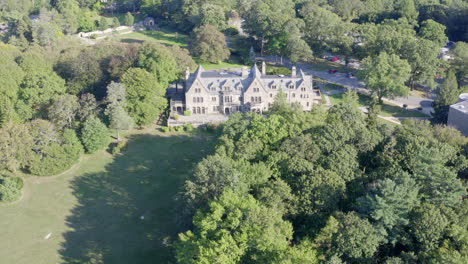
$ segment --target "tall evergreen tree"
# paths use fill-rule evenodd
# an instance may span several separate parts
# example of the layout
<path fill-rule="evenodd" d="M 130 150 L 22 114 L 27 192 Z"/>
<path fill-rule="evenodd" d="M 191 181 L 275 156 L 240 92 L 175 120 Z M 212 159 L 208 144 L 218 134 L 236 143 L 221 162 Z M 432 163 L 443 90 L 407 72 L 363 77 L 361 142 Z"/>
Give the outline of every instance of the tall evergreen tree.
<path fill-rule="evenodd" d="M 458 97 L 460 92 L 458 88 L 458 83 L 454 72 L 450 70 L 447 73 L 446 79 L 440 87 L 439 95 L 435 101 L 434 113 L 433 114 L 435 123 L 447 123 L 448 114 L 450 106 L 458 101 Z"/>

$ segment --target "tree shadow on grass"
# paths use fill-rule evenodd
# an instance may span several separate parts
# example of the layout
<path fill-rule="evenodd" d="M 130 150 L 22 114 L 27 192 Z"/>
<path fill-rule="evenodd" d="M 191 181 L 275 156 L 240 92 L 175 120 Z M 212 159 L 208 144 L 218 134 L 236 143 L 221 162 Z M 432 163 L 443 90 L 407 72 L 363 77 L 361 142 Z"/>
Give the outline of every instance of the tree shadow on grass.
<path fill-rule="evenodd" d="M 174 197 L 179 190 L 197 162 L 212 151 L 212 141 L 209 137 L 191 136 L 175 136 L 167 137 L 151 135 L 137 135 L 131 137 L 129 141 L 129 147 L 127 151 L 115 157 L 112 163 L 108 164 L 103 172 L 81 175 L 71 182 L 73 193 L 78 199 L 79 205 L 72 210 L 71 214 L 67 219 L 67 225 L 73 230 L 64 234 L 65 241 L 60 252 L 64 263 L 173 263 L 174 259 L 170 244 L 176 237 L 178 230 L 175 219 L 177 215 Z"/>

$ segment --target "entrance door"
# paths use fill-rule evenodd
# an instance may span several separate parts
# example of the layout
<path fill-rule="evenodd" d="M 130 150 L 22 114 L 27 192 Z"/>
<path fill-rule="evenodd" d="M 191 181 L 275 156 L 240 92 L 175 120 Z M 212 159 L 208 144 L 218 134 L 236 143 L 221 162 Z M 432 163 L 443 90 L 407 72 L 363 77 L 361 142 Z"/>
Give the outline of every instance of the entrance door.
<path fill-rule="evenodd" d="M 225 114 L 228 115 L 230 114 L 230 110 L 227 106 L 225 109 Z"/>

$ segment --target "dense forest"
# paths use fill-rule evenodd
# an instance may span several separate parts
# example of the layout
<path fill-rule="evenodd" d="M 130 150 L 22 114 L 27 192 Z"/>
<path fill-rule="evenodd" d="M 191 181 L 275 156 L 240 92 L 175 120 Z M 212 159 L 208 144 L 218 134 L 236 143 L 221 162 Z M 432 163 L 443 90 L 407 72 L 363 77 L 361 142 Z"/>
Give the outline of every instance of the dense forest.
<path fill-rule="evenodd" d="M 468 261 L 466 237 L 468 230 L 465 180 L 468 175 L 468 139 L 452 128 L 409 120 L 394 130 L 376 122 L 376 114 L 363 115 L 357 107 L 357 95 L 349 92 L 345 102 L 334 106 L 327 112 L 317 107 L 311 114 L 296 110 L 279 97 L 267 117 L 254 114 L 235 115 L 222 127 L 215 153 L 207 157 L 197 165 L 193 177 L 186 182 L 181 198 L 184 202 L 182 221 L 190 230 L 179 235 L 180 241 L 176 243 L 177 263 L 464 263 Z M 187 216 L 193 216 L 193 223 L 187 223 Z"/>
<path fill-rule="evenodd" d="M 150 126 L 166 118 L 168 112 L 167 87 L 183 79 L 187 68 L 194 71 L 197 63 L 217 63 L 235 58 L 239 64 L 253 66 L 256 55 L 270 55 L 287 58 L 293 63 L 310 62 L 330 53 L 344 59 L 346 65 L 353 60 L 362 62 L 362 77 L 375 99 L 367 114 L 361 114 L 356 93 L 348 92 L 343 102 L 326 109 L 318 105 L 312 112 L 303 112 L 295 105 L 286 105 L 284 95 L 280 93 L 272 109 L 264 115 L 249 113 L 232 115 L 229 121 L 214 130 L 217 141 L 215 152 L 196 165 L 192 176 L 174 200 L 181 213 L 177 221 L 181 233 L 173 245 L 174 262 L 187 263 L 468 263 L 468 230 L 466 181 L 468 176 L 468 139 L 452 128 L 445 126 L 449 105 L 457 102 L 459 93 L 467 91 L 468 31 L 468 3 L 464 0 L 109 0 L 0 0 L 0 157 L 0 201 L 11 202 L 20 199 L 23 175 L 46 176 L 62 173 L 78 162 L 84 153 L 95 153 L 107 148 L 114 155 L 124 148 L 121 132 Z M 106 40 L 88 46 L 74 34 L 131 25 L 148 16 L 153 17 L 158 25 L 191 36 L 187 48 L 150 41 L 131 43 Z M 407 95 L 410 89 L 422 86 L 437 93 L 432 122 L 407 120 L 395 128 L 380 123 L 377 116 L 381 99 Z M 440 60 L 440 51 L 450 41 L 451 60 Z M 225 36 L 236 36 L 237 45 L 229 47 Z"/>

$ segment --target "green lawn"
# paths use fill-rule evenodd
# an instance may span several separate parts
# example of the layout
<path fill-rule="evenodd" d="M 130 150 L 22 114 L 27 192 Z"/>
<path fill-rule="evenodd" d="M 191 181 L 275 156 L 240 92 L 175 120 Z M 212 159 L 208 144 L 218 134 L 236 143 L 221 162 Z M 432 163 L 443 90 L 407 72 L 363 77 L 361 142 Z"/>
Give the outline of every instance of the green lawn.
<path fill-rule="evenodd" d="M 156 41 L 166 45 L 177 45 L 181 47 L 188 47 L 188 36 L 183 34 L 171 31 L 165 29 L 156 31 L 148 30 L 119 35 L 116 38 L 120 39 L 121 42 L 128 42 L 126 43 L 149 41 Z"/>
<path fill-rule="evenodd" d="M 244 66 L 245 65 L 234 63 L 226 62 L 222 62 L 218 64 L 206 63 L 201 63 L 204 69 L 209 70 L 213 69 L 230 68 L 240 68 Z"/>
<path fill-rule="evenodd" d="M 384 103 L 381 108 L 381 110 L 380 115 L 384 116 L 401 117 L 428 117 L 428 116 L 424 114 L 417 111 L 407 110 L 401 107 L 387 103 Z M 371 97 L 367 95 L 359 94 L 358 93 L 359 99 L 359 106 L 367 106 L 369 105 L 371 101 Z M 336 104 L 342 102 L 344 97 L 344 93 L 342 93 L 338 94 L 330 95 L 329 97 L 332 104 Z"/>
<path fill-rule="evenodd" d="M 325 83 L 324 89 L 327 91 L 339 90 L 345 88 L 341 85 L 340 85 L 333 83 L 327 83 L 326 85 Z"/>
<path fill-rule="evenodd" d="M 104 152 L 85 156 L 80 163 L 62 175 L 49 177 L 30 177 L 25 180 L 25 187 L 23 199 L 13 204 L 0 204 L 0 245 L 1 263 L 29 264 L 80 263 L 173 263 L 173 255 L 169 247 L 161 242 L 166 238 L 169 245 L 177 234 L 176 217 L 180 211 L 175 207 L 174 197 L 195 164 L 211 151 L 212 137 L 205 135 L 141 133 L 129 136 L 129 149 L 122 154 L 114 157 Z M 49 239 L 44 238 L 49 232 L 53 232 Z"/>
<path fill-rule="evenodd" d="M 319 71 L 327 71 L 331 69 L 336 69 L 340 72 L 357 72 L 358 70 L 351 68 L 346 67 L 343 65 L 336 62 L 333 62 L 323 59 L 316 58 L 311 63 L 310 61 L 311 69 Z"/>

